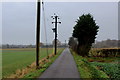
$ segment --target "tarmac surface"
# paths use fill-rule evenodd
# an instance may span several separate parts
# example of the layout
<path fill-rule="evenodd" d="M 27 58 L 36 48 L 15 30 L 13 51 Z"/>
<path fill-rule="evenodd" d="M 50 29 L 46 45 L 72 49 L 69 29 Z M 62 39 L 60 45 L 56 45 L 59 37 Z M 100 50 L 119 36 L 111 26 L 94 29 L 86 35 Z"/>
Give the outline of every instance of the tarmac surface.
<path fill-rule="evenodd" d="M 66 48 L 61 54 L 49 68 L 44 72 L 43 73 L 39 78 L 80 78 L 79 73 L 77 69 L 77 67 L 73 57 L 69 49 L 70 48 Z"/>

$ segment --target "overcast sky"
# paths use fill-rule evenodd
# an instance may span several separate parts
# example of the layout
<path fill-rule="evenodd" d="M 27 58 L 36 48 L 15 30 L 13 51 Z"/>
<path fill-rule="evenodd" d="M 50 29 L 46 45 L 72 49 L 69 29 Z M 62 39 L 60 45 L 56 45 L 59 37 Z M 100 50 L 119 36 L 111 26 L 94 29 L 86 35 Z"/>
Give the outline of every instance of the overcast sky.
<path fill-rule="evenodd" d="M 55 13 L 60 17 L 59 21 L 60 21 L 63 23 L 58 25 L 58 38 L 61 42 L 65 42 L 65 40 L 69 41 L 69 37 L 73 36 L 72 35 L 73 28 L 76 23 L 75 22 L 77 18 L 83 14 L 88 14 L 88 13 L 92 14 L 98 26 L 100 26 L 98 34 L 96 40 L 99 41 L 109 39 L 118 39 L 118 3 L 116 2 L 46 2 L 45 4 L 44 2 L 45 12 L 47 33 L 47 37 L 48 43 L 50 43 L 52 42 L 54 38 L 54 34 L 52 30 L 52 29 L 54 26 L 55 25 L 50 23 L 52 22 L 51 16 Z M 36 3 L 32 2 L 4 2 L 2 5 L 2 28 L 3 44 L 35 44 L 36 36 L 35 37 L 36 31 Z M 46 43 L 45 38 L 45 33 L 44 25 L 41 26 L 41 42 L 42 42 Z M 43 16 L 42 18 L 42 23 L 43 25 Z"/>

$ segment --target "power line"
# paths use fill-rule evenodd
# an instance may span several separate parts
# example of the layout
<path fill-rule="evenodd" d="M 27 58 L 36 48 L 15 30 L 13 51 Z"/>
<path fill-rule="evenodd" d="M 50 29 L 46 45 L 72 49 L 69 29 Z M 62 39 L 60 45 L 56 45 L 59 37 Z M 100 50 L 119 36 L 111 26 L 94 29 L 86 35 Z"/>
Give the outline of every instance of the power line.
<path fill-rule="evenodd" d="M 45 11 L 44 6 L 44 2 L 42 2 L 42 6 L 43 14 L 44 24 L 45 36 L 46 43 L 46 47 L 47 51 L 46 49 L 47 53 L 47 58 L 48 56 L 48 48 L 47 35 L 46 26 L 46 22 Z"/>

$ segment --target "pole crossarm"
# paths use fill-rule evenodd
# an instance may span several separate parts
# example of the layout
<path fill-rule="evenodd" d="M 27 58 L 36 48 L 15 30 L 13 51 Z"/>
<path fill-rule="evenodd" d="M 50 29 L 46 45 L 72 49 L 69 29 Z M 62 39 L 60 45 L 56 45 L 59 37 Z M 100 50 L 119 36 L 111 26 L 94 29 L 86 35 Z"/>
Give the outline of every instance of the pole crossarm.
<path fill-rule="evenodd" d="M 57 23 L 61 24 L 61 22 L 57 22 Z M 55 23 L 56 23 L 56 22 L 52 22 L 52 24 Z"/>

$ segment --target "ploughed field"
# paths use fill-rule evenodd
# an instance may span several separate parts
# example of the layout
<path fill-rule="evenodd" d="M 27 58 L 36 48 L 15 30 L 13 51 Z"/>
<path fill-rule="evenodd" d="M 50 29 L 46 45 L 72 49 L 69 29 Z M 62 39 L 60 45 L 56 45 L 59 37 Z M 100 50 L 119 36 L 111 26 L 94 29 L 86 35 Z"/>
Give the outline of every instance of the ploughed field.
<path fill-rule="evenodd" d="M 35 48 L 24 48 L 22 49 L 3 49 L 2 52 L 2 77 L 5 77 L 11 75 L 9 74 L 14 74 L 17 69 L 21 69 L 26 67 L 33 63 L 33 61 L 34 63 L 36 59 L 35 56 L 36 58 L 36 53 Z M 48 57 L 46 56 L 53 53 L 53 49 L 51 48 L 48 49 L 48 55 L 47 53 L 47 49 L 45 48 L 40 48 L 39 59 L 41 59 L 45 57 Z M 58 48 L 58 50 L 61 50 L 61 48 Z"/>

